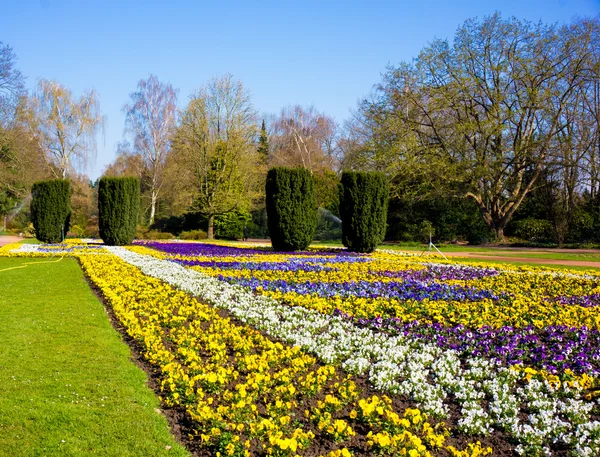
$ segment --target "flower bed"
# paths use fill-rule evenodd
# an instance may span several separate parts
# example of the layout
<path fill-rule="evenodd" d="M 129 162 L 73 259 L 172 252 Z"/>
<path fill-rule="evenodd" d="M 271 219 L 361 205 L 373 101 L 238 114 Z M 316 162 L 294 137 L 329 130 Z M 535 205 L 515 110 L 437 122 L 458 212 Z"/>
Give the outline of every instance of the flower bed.
<path fill-rule="evenodd" d="M 597 455 L 600 449 L 600 426 L 596 391 L 599 368 L 598 335 L 600 320 L 595 307 L 568 301 L 565 297 L 589 297 L 598 293 L 598 276 L 569 274 L 526 268 L 503 269 L 430 265 L 418 260 L 387 254 L 354 257 L 334 252 L 310 253 L 288 256 L 299 268 L 280 268 L 287 256 L 265 252 L 229 250 L 220 245 L 217 259 L 212 258 L 213 248 L 197 243 L 186 257 L 181 249 L 173 256 L 167 246 L 156 244 L 159 260 L 119 251 L 119 255 L 148 273 L 205 298 L 216 306 L 224 307 L 240 319 L 287 343 L 299 346 L 324 362 L 340 366 L 349 373 L 366 376 L 374 387 L 393 397 L 408 397 L 430 416 L 449 419 L 458 411 L 454 431 L 483 437 L 500 429 L 512 437 L 516 453 L 538 455 L 568 452 L 572 455 Z M 446 296 L 394 297 L 392 293 L 400 278 L 419 291 L 442 290 Z M 376 283 L 374 296 L 358 296 L 344 291 L 358 284 L 357 290 L 368 290 L 368 282 Z M 221 264 L 197 264 L 186 269 L 176 263 L 211 262 L 211 258 Z M 262 262 L 265 267 L 244 268 Z M 461 293 L 459 300 L 447 294 Z M 144 247 L 132 250 L 148 252 Z"/>
<path fill-rule="evenodd" d="M 333 365 L 322 364 L 298 347 L 274 342 L 246 325 L 240 325 L 218 314 L 215 309 L 155 279 L 149 277 L 114 256 L 102 255 L 93 256 L 83 255 L 81 261 L 84 271 L 99 288 L 128 332 L 142 346 L 146 358 L 160 370 L 162 380 L 161 387 L 167 404 L 184 407 L 193 422 L 194 436 L 202 445 L 198 451 L 207 455 L 307 455 L 350 456 L 349 448 L 357 455 L 385 454 L 419 456 L 428 456 L 441 451 L 457 456 L 475 456 L 489 454 L 478 443 L 470 444 L 462 452 L 455 448 L 443 424 L 432 425 L 418 409 L 406 407 L 406 403 L 376 394 Z M 120 248 L 109 249 L 132 264 L 149 260 Z"/>

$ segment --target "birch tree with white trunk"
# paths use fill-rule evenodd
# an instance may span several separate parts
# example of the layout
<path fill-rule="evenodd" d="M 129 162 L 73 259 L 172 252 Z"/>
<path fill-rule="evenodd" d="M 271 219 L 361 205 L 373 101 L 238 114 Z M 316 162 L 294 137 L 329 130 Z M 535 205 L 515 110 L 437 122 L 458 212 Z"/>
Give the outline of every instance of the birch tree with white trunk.
<path fill-rule="evenodd" d="M 29 118 L 27 124 L 33 137 L 37 139 L 40 147 L 45 151 L 52 168 L 52 174 L 57 178 L 66 178 L 74 169 L 85 170 L 91 161 L 95 159 L 97 147 L 97 134 L 104 131 L 105 117 L 101 114 L 98 94 L 93 90 L 85 91 L 79 99 L 75 99 L 70 89 L 58 82 L 41 79 L 38 83 L 36 92 L 29 102 L 29 108 L 26 114 Z"/>
<path fill-rule="evenodd" d="M 175 126 L 177 103 L 177 91 L 168 83 L 161 83 L 155 75 L 151 75 L 148 79 L 139 81 L 136 91 L 130 94 L 130 102 L 123 107 L 126 117 L 125 125 L 126 133 L 131 136 L 134 152 L 143 158 L 145 169 L 144 174 L 150 188 L 150 207 L 149 222 L 153 223 L 156 213 L 156 209 L 164 182 L 164 173 L 171 145 L 170 140 Z"/>

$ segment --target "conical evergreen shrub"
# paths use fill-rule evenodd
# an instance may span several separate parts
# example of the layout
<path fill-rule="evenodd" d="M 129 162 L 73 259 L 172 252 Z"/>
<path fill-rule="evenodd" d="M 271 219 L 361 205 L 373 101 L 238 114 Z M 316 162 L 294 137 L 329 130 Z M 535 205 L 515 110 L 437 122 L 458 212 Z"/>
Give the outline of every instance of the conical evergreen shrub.
<path fill-rule="evenodd" d="M 306 249 L 313 239 L 316 227 L 317 215 L 317 208 L 314 190 L 314 179 L 307 169 L 294 169 L 283 167 L 275 167 L 268 171 L 266 182 L 266 203 L 268 226 L 273 248 L 279 251 L 293 251 Z"/>
<path fill-rule="evenodd" d="M 134 177 L 102 177 L 99 183 L 98 194 L 98 216 L 100 236 L 106 245 L 126 245 L 131 243 L 135 237 L 140 205 L 140 184 L 138 179 Z"/>
<path fill-rule="evenodd" d="M 69 222 L 71 213 L 70 204 L 71 196 L 70 181 L 62 179 L 53 179 L 33 183 L 32 190 L 31 216 L 36 238 L 40 241 L 46 243 L 57 243 L 63 241 L 69 228 Z"/>
<path fill-rule="evenodd" d="M 371 172 L 343 172 L 340 187 L 340 216 L 342 220 L 342 242 L 350 251 L 367 253 L 374 251 L 384 238 L 386 230 L 387 213 L 389 193 L 387 179 L 383 173 Z"/>

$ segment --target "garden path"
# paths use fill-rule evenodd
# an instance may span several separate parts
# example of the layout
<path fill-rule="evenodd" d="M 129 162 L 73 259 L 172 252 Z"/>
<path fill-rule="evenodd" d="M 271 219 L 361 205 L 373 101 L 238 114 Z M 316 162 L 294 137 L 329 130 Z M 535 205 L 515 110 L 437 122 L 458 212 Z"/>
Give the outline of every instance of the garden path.
<path fill-rule="evenodd" d="M 0 247 L 5 245 L 8 244 L 17 242 L 23 239 L 23 238 L 16 236 L 0 236 Z"/>

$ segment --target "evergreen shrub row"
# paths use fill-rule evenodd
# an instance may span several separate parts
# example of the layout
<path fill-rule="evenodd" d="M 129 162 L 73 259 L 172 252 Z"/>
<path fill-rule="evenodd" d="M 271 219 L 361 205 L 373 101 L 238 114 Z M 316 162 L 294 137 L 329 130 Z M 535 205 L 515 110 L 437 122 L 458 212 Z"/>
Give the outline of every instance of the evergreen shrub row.
<path fill-rule="evenodd" d="M 307 169 L 294 169 L 282 167 L 276 167 L 269 170 L 266 183 L 266 204 L 269 233 L 271 237 L 272 245 L 275 250 L 288 251 L 303 250 L 307 248 L 314 237 L 317 219 L 317 208 L 314 189 L 314 179 Z M 350 250 L 356 252 L 371 252 L 383 241 L 386 230 L 388 199 L 389 191 L 386 177 L 383 173 L 360 172 L 344 172 L 340 183 L 339 194 L 343 244 Z"/>
<path fill-rule="evenodd" d="M 314 180 L 309 170 L 276 167 L 269 170 L 266 182 L 266 206 L 269 231 L 273 248 L 282 251 L 294 251 L 306 249 L 314 238 L 317 221 L 317 209 Z M 388 187 L 386 177 L 381 173 L 343 172 L 339 190 L 340 214 L 342 221 L 342 242 L 349 250 L 357 252 L 372 252 L 385 237 L 388 199 Z M 107 245 L 128 245 L 135 239 L 139 212 L 140 192 L 139 179 L 131 177 L 104 177 L 100 180 L 98 192 L 99 228 L 100 236 Z M 32 189 L 33 198 L 31 210 L 37 238 L 43 242 L 58 242 L 63 240 L 69 224 L 70 208 L 70 185 L 68 180 L 49 180 L 35 183 Z M 234 226 L 240 230 L 250 221 L 238 217 L 240 223 Z M 238 237 L 238 232 L 232 235 Z"/>

